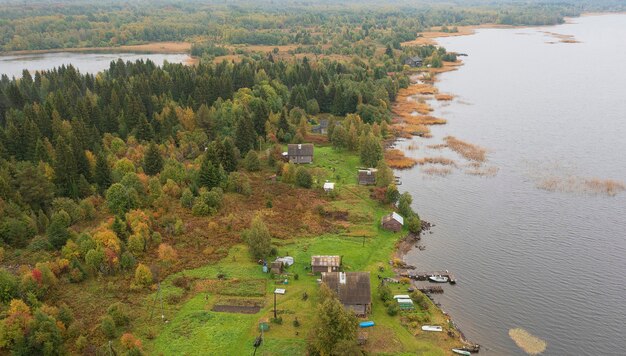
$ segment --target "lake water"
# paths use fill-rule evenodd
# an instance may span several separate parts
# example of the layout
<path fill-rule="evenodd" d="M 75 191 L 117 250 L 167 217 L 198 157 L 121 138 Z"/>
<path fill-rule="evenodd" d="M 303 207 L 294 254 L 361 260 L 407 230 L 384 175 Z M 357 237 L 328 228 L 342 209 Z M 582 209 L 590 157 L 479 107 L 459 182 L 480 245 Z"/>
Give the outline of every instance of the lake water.
<path fill-rule="evenodd" d="M 521 327 L 547 342 L 546 355 L 626 355 L 626 191 L 612 196 L 591 191 L 584 181 L 592 178 L 626 180 L 626 14 L 574 18 L 571 23 L 553 27 L 518 29 L 485 29 L 472 36 L 443 38 L 438 42 L 449 50 L 469 54 L 460 70 L 439 75 L 439 92 L 455 94 L 456 98 L 450 103 L 433 102 L 434 115 L 448 119 L 448 125 L 433 127 L 433 138 L 399 142 L 413 158 L 443 156 L 455 159 L 457 165 L 448 176 L 433 176 L 425 173 L 424 166 L 398 172 L 403 182 L 402 189 L 413 193 L 415 208 L 424 219 L 437 225 L 420 242 L 427 249 L 411 251 L 405 259 L 419 270 L 447 269 L 456 274 L 457 286 L 444 286 L 445 293 L 434 297 L 457 323 L 468 339 L 484 345 L 481 355 L 525 355 L 508 336 L 509 329 Z M 466 174 L 468 161 L 447 149 L 429 149 L 425 146 L 440 143 L 447 134 L 489 149 L 487 166 L 499 170 L 493 178 Z M 551 43 L 559 40 L 541 31 L 572 35 L 581 43 Z M 420 148 L 408 151 L 411 142 Z"/>
<path fill-rule="evenodd" d="M 24 55 L 14 55 L 0 56 L 0 75 L 5 74 L 11 77 L 21 77 L 23 69 L 27 69 L 32 72 L 51 69 L 65 65 L 71 64 L 75 67 L 82 73 L 96 73 L 109 68 L 110 62 L 120 58 L 125 61 L 135 61 L 139 59 L 149 59 L 158 65 L 162 65 L 165 60 L 171 63 L 182 63 L 190 57 L 186 54 L 148 54 L 126 53 L 90 53 L 68 52 L 61 52 L 57 53 L 32 54 Z"/>

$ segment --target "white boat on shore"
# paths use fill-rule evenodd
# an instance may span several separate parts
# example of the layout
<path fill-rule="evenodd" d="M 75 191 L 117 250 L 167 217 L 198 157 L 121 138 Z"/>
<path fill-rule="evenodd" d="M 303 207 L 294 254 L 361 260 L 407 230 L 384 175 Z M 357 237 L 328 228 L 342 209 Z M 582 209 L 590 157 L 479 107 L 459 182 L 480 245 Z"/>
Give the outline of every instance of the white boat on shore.
<path fill-rule="evenodd" d="M 429 279 L 430 280 L 434 282 L 441 283 L 445 283 L 449 281 L 448 277 L 440 275 L 433 275 L 435 276 L 430 276 Z"/>
<path fill-rule="evenodd" d="M 470 352 L 465 350 L 459 349 L 452 349 L 452 352 L 456 354 L 468 356 L 472 355 L 471 354 Z"/>
<path fill-rule="evenodd" d="M 424 331 L 439 332 L 443 331 L 443 328 L 440 326 L 425 325 L 420 328 Z"/>

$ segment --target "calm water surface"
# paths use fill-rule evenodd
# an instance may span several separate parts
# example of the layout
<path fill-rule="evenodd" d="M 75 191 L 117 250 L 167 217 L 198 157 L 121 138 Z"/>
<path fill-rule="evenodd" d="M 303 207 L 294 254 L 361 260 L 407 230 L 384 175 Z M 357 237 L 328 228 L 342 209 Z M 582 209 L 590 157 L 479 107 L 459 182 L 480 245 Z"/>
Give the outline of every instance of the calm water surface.
<path fill-rule="evenodd" d="M 90 53 L 60 52 L 54 53 L 20 55 L 0 56 L 0 75 L 5 74 L 11 77 L 21 77 L 23 69 L 26 69 L 32 72 L 51 69 L 65 65 L 71 64 L 75 67 L 82 73 L 96 73 L 109 68 L 110 62 L 119 58 L 125 61 L 135 61 L 139 59 L 149 59 L 158 65 L 162 65 L 165 60 L 171 63 L 181 63 L 190 57 L 185 54 L 147 54 L 125 53 Z"/>
<path fill-rule="evenodd" d="M 405 259 L 420 270 L 447 269 L 454 272 L 459 282 L 456 286 L 445 286 L 445 293 L 435 298 L 459 325 L 468 338 L 483 345 L 485 355 L 524 355 L 508 336 L 508 329 L 520 327 L 547 341 L 546 355 L 626 355 L 626 191 L 612 197 L 586 193 L 570 187 L 568 192 L 540 190 L 537 185 L 546 178 L 564 182 L 596 177 L 626 181 L 626 14 L 577 18 L 570 24 L 547 28 L 482 30 L 473 36 L 440 39 L 440 44 L 450 50 L 469 54 L 460 70 L 440 75 L 439 91 L 457 95 L 452 103 L 432 103 L 436 109 L 434 114 L 448 119 L 448 125 L 433 128 L 433 139 L 413 139 L 420 149 L 407 152 L 414 157 L 443 156 L 454 158 L 461 167 L 444 177 L 428 176 L 419 167 L 397 173 L 402 177 L 403 187 L 414 195 L 414 206 L 424 219 L 436 224 L 434 234 L 423 237 L 424 251 L 414 250 Z M 466 175 L 462 166 L 468 162 L 450 151 L 427 149 L 425 145 L 440 143 L 447 134 L 489 148 L 488 165 L 500 169 L 494 178 Z M 582 43 L 545 43 L 557 40 L 541 31 L 573 35 Z M 398 146 L 407 147 L 411 142 L 401 142 Z"/>

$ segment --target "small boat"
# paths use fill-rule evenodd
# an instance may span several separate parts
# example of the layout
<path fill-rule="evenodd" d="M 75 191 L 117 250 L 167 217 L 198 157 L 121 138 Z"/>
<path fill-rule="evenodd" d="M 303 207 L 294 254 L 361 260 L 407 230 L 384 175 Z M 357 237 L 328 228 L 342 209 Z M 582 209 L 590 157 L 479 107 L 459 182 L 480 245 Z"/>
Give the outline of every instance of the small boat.
<path fill-rule="evenodd" d="M 440 275 L 433 275 L 435 276 L 430 276 L 429 279 L 430 280 L 434 282 L 441 283 L 445 283 L 449 281 L 448 277 L 447 277 Z"/>
<path fill-rule="evenodd" d="M 424 331 L 440 332 L 444 330 L 443 329 L 441 326 L 437 326 L 425 325 L 420 328 Z"/>
<path fill-rule="evenodd" d="M 462 349 L 457 349 L 456 348 L 452 349 L 452 351 L 453 353 L 461 355 L 470 356 L 471 354 L 470 352 Z"/>
<path fill-rule="evenodd" d="M 374 326 L 375 325 L 373 321 L 363 321 L 365 322 L 360 322 L 359 325 L 361 328 L 365 328 Z"/>

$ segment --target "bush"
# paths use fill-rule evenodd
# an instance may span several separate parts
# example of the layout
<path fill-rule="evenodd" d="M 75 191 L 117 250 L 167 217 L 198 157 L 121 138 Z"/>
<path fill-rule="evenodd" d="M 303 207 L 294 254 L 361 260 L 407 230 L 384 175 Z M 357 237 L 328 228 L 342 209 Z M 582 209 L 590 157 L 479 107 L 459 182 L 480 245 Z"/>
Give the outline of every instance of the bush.
<path fill-rule="evenodd" d="M 116 326 L 127 326 L 130 322 L 130 310 L 128 306 L 120 302 L 115 302 L 109 306 L 107 310 L 107 314 L 112 318 Z"/>
<path fill-rule="evenodd" d="M 182 193 L 180 200 L 182 206 L 191 209 L 194 203 L 194 198 L 193 194 L 189 188 L 185 188 Z"/>
<path fill-rule="evenodd" d="M 394 301 L 390 301 L 387 306 L 386 309 L 388 315 L 393 316 L 397 315 L 399 311 L 399 307 L 397 303 Z"/>
<path fill-rule="evenodd" d="M 283 322 L 283 320 L 281 316 L 280 316 L 276 318 L 272 318 L 271 321 L 276 324 L 281 325 Z"/>
<path fill-rule="evenodd" d="M 252 188 L 248 176 L 242 173 L 237 172 L 233 172 L 229 174 L 228 185 L 228 190 L 232 192 L 238 193 L 249 197 L 252 193 Z"/>
<path fill-rule="evenodd" d="M 260 161 L 256 152 L 254 151 L 248 151 L 244 159 L 244 165 L 245 169 L 251 172 L 260 170 Z"/>
<path fill-rule="evenodd" d="M 295 327 L 299 327 L 301 325 L 297 318 L 298 317 L 296 317 L 293 322 L 293 326 Z"/>
<path fill-rule="evenodd" d="M 385 302 L 389 301 L 393 299 L 393 295 L 391 290 L 387 285 L 381 284 L 378 288 L 378 294 L 381 301 Z"/>
<path fill-rule="evenodd" d="M 414 234 L 418 234 L 420 233 L 422 228 L 421 225 L 421 221 L 419 217 L 415 215 L 411 215 L 407 220 L 407 227 L 409 231 L 410 232 Z"/>
<path fill-rule="evenodd" d="M 102 320 L 100 326 L 101 329 L 103 333 L 107 338 L 112 339 L 114 338 L 117 332 L 117 331 L 114 319 L 109 315 L 106 315 Z"/>
<path fill-rule="evenodd" d="M 135 276 L 134 281 L 137 286 L 146 287 L 152 284 L 153 280 L 153 276 L 151 270 L 145 265 L 140 263 L 137 267 L 135 271 Z"/>
<path fill-rule="evenodd" d="M 136 264 L 136 260 L 134 256 L 131 252 L 127 251 L 126 251 L 121 255 L 120 260 L 120 266 L 122 270 L 127 271 L 131 270 L 135 265 Z"/>
<path fill-rule="evenodd" d="M 300 167 L 296 170 L 296 174 L 295 181 L 296 185 L 300 187 L 307 188 L 307 189 L 311 187 L 313 182 L 311 173 L 304 167 Z"/>

